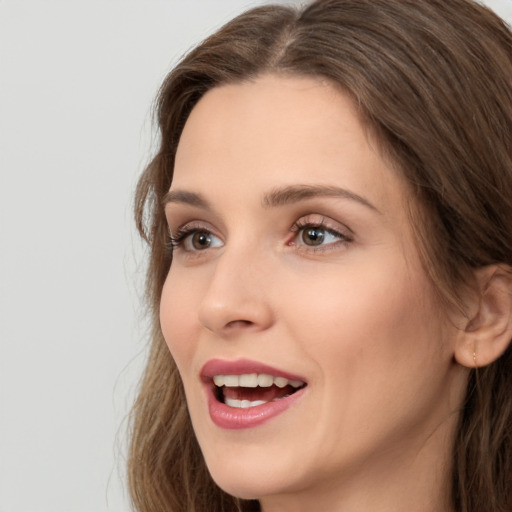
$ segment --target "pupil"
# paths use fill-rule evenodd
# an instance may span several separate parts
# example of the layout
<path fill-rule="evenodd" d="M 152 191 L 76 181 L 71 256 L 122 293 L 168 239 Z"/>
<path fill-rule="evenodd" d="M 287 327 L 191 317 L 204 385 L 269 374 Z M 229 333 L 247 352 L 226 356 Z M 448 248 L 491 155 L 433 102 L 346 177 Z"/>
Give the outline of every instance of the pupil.
<path fill-rule="evenodd" d="M 324 230 L 317 228 L 309 228 L 304 232 L 303 236 L 303 240 L 306 245 L 320 245 L 323 241 L 325 236 L 324 234 Z"/>
<path fill-rule="evenodd" d="M 192 242 L 192 243 L 195 249 L 202 249 L 206 248 L 210 245 L 211 241 L 209 236 L 208 233 L 204 232 L 197 232 L 193 235 Z"/>

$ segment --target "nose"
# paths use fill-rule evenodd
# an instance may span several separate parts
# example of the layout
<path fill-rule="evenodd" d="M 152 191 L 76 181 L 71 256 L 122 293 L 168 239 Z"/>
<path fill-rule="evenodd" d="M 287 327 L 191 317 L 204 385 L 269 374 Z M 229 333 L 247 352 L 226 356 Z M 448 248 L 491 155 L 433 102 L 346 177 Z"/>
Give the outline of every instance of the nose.
<path fill-rule="evenodd" d="M 198 314 L 200 324 L 207 330 L 222 336 L 231 336 L 241 332 L 253 332 L 262 331 L 269 328 L 274 321 L 273 309 L 269 299 L 271 285 L 269 281 L 270 271 L 262 259 L 250 254 L 246 250 L 239 251 L 226 249 L 222 255 L 216 261 L 212 270 L 205 294 L 200 302 Z"/>

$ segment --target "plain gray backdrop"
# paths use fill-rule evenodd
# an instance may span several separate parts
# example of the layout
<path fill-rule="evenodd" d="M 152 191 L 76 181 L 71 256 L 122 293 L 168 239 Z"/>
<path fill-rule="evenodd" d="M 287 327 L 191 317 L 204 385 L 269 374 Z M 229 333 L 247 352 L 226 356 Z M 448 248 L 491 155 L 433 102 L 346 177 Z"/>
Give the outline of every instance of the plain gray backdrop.
<path fill-rule="evenodd" d="M 171 66 L 187 50 L 240 11 L 263 2 L 234 0 L 4 0 L 0 4 L 0 512 L 128 512 L 124 478 L 125 421 L 144 360 L 145 337 L 139 297 L 142 290 L 143 249 L 133 229 L 131 208 L 135 181 L 151 154 L 152 134 L 150 107 L 157 88 Z M 512 22 L 512 0 L 489 0 L 485 1 L 506 19 Z"/>

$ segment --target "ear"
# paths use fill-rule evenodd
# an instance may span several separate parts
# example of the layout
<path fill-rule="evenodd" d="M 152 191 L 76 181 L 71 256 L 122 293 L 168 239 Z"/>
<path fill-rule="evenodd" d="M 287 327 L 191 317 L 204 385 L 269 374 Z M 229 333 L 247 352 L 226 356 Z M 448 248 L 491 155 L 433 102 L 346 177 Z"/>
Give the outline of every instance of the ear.
<path fill-rule="evenodd" d="M 512 268 L 502 265 L 492 265 L 478 270 L 476 274 L 477 292 L 469 306 L 470 315 L 456 343 L 455 350 L 455 358 L 459 364 L 471 368 L 486 366 L 500 357 L 505 351 L 510 343 L 512 336 Z"/>

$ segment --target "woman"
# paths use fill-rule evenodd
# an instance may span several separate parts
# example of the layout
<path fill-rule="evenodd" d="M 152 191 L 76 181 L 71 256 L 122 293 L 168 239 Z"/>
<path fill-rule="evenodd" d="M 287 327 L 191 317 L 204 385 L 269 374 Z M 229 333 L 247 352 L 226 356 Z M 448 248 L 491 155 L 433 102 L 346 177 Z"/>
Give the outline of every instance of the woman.
<path fill-rule="evenodd" d="M 185 57 L 164 81 L 157 104 L 162 145 L 138 185 L 136 214 L 139 230 L 149 243 L 148 299 L 153 319 L 153 339 L 148 364 L 134 411 L 129 484 L 138 511 L 415 511 L 503 512 L 512 510 L 512 398 L 511 394 L 512 228 L 512 36 L 503 22 L 487 9 L 468 0 L 320 0 L 301 9 L 273 6 L 257 8 L 235 19 Z"/>

